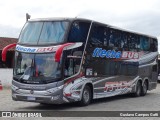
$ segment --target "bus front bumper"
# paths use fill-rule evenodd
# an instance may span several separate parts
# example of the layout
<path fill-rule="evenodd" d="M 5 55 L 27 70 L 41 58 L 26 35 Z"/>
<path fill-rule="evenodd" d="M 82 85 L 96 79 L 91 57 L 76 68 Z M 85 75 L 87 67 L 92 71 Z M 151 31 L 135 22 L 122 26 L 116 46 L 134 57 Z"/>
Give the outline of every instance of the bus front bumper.
<path fill-rule="evenodd" d="M 59 104 L 66 103 L 62 100 L 64 99 L 59 99 L 60 95 L 54 96 L 36 96 L 26 95 L 12 94 L 12 99 L 16 101 L 20 101 L 33 102 L 43 103 L 54 104 Z"/>
<path fill-rule="evenodd" d="M 31 90 L 19 89 L 14 89 L 12 85 L 12 99 L 16 101 L 20 101 L 33 102 L 43 103 L 52 104 L 59 104 L 66 103 L 65 99 L 64 101 L 63 98 L 63 88 L 56 88 L 48 90 L 42 91 Z"/>

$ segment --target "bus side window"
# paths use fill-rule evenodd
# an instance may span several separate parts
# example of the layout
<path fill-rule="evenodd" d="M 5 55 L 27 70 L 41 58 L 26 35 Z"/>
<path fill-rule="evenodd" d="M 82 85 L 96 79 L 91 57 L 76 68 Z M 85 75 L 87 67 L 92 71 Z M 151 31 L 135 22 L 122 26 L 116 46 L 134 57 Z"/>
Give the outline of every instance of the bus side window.
<path fill-rule="evenodd" d="M 110 30 L 109 35 L 109 47 L 114 47 L 115 40 L 114 39 L 115 35 L 114 37 L 114 31 L 112 30 Z"/>
<path fill-rule="evenodd" d="M 104 43 L 104 30 L 105 28 L 99 25 L 95 24 L 95 26 L 94 24 L 91 31 L 90 40 L 89 38 L 89 43 L 93 46 L 98 47 L 102 47 Z"/>
<path fill-rule="evenodd" d="M 157 49 L 157 40 L 155 39 L 150 39 L 150 51 L 153 52 L 157 51 L 158 47 Z"/>
<path fill-rule="evenodd" d="M 79 70 L 82 57 L 82 51 L 75 51 L 73 54 L 74 58 L 75 56 L 74 62 L 75 66 L 74 67 L 74 74 L 76 74 Z"/>
<path fill-rule="evenodd" d="M 105 28 L 104 31 L 104 35 L 103 40 L 104 38 L 103 43 L 103 45 L 106 46 L 108 46 L 109 42 L 108 40 L 109 38 L 109 33 L 108 28 Z"/>
<path fill-rule="evenodd" d="M 121 31 L 116 30 L 112 29 L 110 29 L 109 32 L 109 47 L 115 50 L 118 50 L 116 49 L 121 48 L 121 43 L 122 39 L 121 38 Z"/>
<path fill-rule="evenodd" d="M 82 52 L 80 48 L 80 50 L 78 49 L 72 49 L 74 50 L 70 50 L 66 52 L 67 57 L 65 61 L 65 65 L 64 72 L 65 77 L 68 77 L 73 75 L 77 73 L 79 70 L 82 57 Z"/>
<path fill-rule="evenodd" d="M 140 49 L 143 51 L 149 51 L 150 47 L 150 43 L 149 38 L 141 36 L 140 37 Z"/>
<path fill-rule="evenodd" d="M 139 37 L 133 34 L 129 34 L 128 38 L 129 50 L 132 51 L 138 52 L 140 49 L 140 43 L 138 38 Z"/>
<path fill-rule="evenodd" d="M 128 49 L 128 45 L 127 34 L 128 33 L 124 32 L 122 34 L 121 40 L 122 38 L 121 42 L 121 46 L 122 50 L 127 51 Z"/>
<path fill-rule="evenodd" d="M 115 47 L 120 48 L 121 48 L 122 35 L 122 32 L 120 31 L 116 31 L 116 42 Z"/>
<path fill-rule="evenodd" d="M 72 25 L 69 35 L 68 40 L 70 42 L 85 42 L 85 41 L 87 37 L 90 24 L 89 22 L 83 22 L 75 21 Z"/>

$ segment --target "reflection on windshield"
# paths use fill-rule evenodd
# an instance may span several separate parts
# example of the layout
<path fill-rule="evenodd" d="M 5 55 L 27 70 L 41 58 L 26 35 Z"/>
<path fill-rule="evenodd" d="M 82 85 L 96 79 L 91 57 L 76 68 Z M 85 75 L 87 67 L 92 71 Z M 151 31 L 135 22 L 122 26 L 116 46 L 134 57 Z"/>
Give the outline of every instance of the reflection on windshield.
<path fill-rule="evenodd" d="M 46 22 L 30 22 L 26 23 L 20 35 L 19 42 L 22 43 L 36 44 L 40 44 L 45 43 L 45 44 L 50 43 L 62 43 L 64 40 L 64 36 L 66 31 L 68 27 L 68 22 L 64 21 L 50 21 Z"/>
<path fill-rule="evenodd" d="M 40 34 L 43 24 L 43 22 L 30 22 L 26 23 L 21 33 L 19 40 L 20 43 L 26 43 L 37 44 Z"/>
<path fill-rule="evenodd" d="M 60 70 L 58 70 L 59 64 L 56 62 L 54 62 L 54 55 L 52 54 L 53 55 L 45 54 L 47 55 L 41 54 L 37 54 L 35 57 L 36 75 L 35 73 L 36 77 L 39 76 L 44 75 L 42 76 L 48 77 L 59 78 L 60 76 Z"/>
<path fill-rule="evenodd" d="M 39 43 L 47 43 L 45 42 L 50 43 L 59 43 L 63 42 L 63 38 L 68 24 L 65 23 L 67 22 L 44 22 L 42 32 L 40 36 Z"/>
<path fill-rule="evenodd" d="M 55 53 L 45 54 L 29 54 L 16 52 L 15 67 L 14 72 L 14 76 L 17 76 L 19 80 L 30 81 L 35 81 L 41 80 L 45 81 L 60 78 L 61 76 L 61 68 L 60 64 L 62 63 L 54 62 L 54 57 Z"/>

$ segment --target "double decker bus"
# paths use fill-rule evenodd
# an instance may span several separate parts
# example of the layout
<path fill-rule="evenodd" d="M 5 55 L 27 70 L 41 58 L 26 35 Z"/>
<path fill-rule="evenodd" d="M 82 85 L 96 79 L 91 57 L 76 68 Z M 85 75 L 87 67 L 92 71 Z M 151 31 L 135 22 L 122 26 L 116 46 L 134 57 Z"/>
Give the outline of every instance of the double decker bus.
<path fill-rule="evenodd" d="M 157 60 L 158 56 L 157 47 L 157 38 L 147 35 L 120 29 L 112 26 L 91 20 L 78 18 L 51 18 L 49 19 L 29 19 L 24 26 L 20 34 L 18 43 L 7 46 L 3 49 L 2 56 L 3 61 L 5 61 L 6 54 L 6 50 L 16 45 L 14 72 L 13 70 L 12 91 L 12 98 L 16 101 L 23 101 L 43 103 L 57 104 L 73 102 L 79 101 L 83 105 L 87 105 L 94 99 L 119 95 L 130 93 L 136 96 L 145 96 L 148 90 L 155 89 L 157 85 L 158 71 Z"/>

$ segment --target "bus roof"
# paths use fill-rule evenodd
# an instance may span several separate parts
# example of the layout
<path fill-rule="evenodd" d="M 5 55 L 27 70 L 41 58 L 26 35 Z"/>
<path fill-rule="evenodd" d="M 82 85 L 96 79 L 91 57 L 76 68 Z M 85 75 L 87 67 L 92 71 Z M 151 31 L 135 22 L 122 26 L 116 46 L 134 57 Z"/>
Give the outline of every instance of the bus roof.
<path fill-rule="evenodd" d="M 53 18 L 41 18 L 33 19 L 29 19 L 29 21 L 61 21 L 65 20 L 72 21 L 78 20 L 85 21 L 89 21 L 89 22 L 93 21 L 93 22 L 101 24 L 110 28 L 116 29 L 122 31 L 126 32 L 140 35 L 148 37 L 155 39 L 156 39 L 158 38 L 154 36 L 141 33 L 130 30 L 125 29 L 114 26 L 104 23 L 93 20 L 82 18 L 76 18 L 78 17 L 74 18 L 66 18 L 62 17 L 58 18 L 59 17 L 55 17 Z"/>

